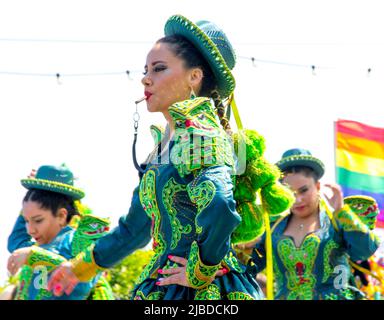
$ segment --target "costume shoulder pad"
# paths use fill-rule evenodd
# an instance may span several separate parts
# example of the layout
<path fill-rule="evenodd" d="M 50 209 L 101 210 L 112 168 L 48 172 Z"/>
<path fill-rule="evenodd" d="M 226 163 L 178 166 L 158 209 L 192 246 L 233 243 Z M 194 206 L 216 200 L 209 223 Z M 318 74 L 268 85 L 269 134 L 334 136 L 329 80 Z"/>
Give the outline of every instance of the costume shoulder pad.
<path fill-rule="evenodd" d="M 110 222 L 109 218 L 101 218 L 94 215 L 88 214 L 89 215 L 82 216 L 78 223 L 77 229 L 76 229 L 72 243 L 72 254 L 75 256 L 86 248 L 96 240 L 105 235 L 109 232 Z"/>
<path fill-rule="evenodd" d="M 185 176 L 200 169 L 211 166 L 224 165 L 233 166 L 234 163 L 231 139 L 222 128 L 216 115 L 216 113 L 209 98 L 202 97 L 198 97 L 173 104 L 169 109 L 170 114 L 175 124 L 175 129 L 174 138 L 175 143 L 171 151 L 170 159 L 177 169 L 181 177 Z"/>
<path fill-rule="evenodd" d="M 81 234 L 86 237 L 90 239 L 97 239 L 103 236 L 109 231 L 110 221 L 108 218 L 104 218 L 98 217 L 94 215 L 87 215 L 82 217 L 80 221 L 77 229 L 76 232 Z"/>
<path fill-rule="evenodd" d="M 152 136 L 154 140 L 155 145 L 158 145 L 163 138 L 165 133 L 165 129 L 162 126 L 158 125 L 151 125 L 150 130 Z"/>
<path fill-rule="evenodd" d="M 378 205 L 375 199 L 371 197 L 362 195 L 356 195 L 352 196 L 344 197 L 344 204 L 348 205 L 351 210 L 357 215 L 360 220 L 372 230 L 375 228 L 376 219 L 379 213 Z"/>

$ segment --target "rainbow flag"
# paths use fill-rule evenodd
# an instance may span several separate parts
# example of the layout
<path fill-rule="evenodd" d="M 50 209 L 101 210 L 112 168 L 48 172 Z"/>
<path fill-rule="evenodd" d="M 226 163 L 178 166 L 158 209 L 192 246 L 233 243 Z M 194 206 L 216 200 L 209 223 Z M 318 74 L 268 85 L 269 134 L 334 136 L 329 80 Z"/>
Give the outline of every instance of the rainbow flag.
<path fill-rule="evenodd" d="M 335 139 L 336 181 L 342 188 L 345 196 L 361 194 L 375 198 L 378 203 L 380 210 L 376 227 L 384 228 L 384 128 L 373 127 L 355 121 L 345 120 L 338 120 L 335 124 Z"/>

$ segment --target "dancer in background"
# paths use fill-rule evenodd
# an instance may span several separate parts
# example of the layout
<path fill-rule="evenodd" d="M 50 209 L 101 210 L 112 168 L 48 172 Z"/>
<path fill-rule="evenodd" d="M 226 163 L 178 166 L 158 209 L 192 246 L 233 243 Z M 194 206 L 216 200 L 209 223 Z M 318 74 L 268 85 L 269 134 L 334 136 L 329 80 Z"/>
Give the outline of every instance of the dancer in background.
<path fill-rule="evenodd" d="M 23 201 L 22 211 L 18 218 L 8 241 L 8 250 L 12 253 L 8 260 L 8 270 L 13 276 L 21 269 L 20 276 L 16 289 L 14 300 L 45 300 L 58 299 L 83 300 L 88 298 L 95 299 L 113 299 L 112 291 L 106 284 L 103 278 L 99 275 L 80 285 L 70 294 L 57 297 L 47 290 L 48 276 L 51 271 L 63 262 L 74 257 L 94 241 L 108 232 L 110 223 L 108 219 L 103 219 L 90 214 L 90 210 L 83 206 L 79 200 L 84 197 L 84 192 L 73 185 L 73 174 L 66 166 L 59 167 L 46 165 L 41 167 L 27 178 L 21 180 L 22 185 L 28 189 Z"/>
<path fill-rule="evenodd" d="M 366 197 L 359 196 L 343 199 L 341 187 L 336 184 L 325 184 L 324 186 L 331 189 L 332 193 L 330 197 L 325 196 L 332 208 L 323 200 L 320 194 L 320 179 L 324 173 L 324 165 L 320 160 L 312 156 L 308 150 L 300 149 L 292 149 L 285 152 L 277 165 L 283 173 L 282 181 L 289 186 L 296 196 L 296 200 L 288 213 L 272 224 L 272 235 L 274 270 L 276 286 L 276 299 L 312 300 L 323 299 L 359 299 L 364 296 L 351 282 L 352 273 L 349 261 L 365 260 L 374 254 L 379 245 L 379 238 L 371 231 L 374 227 L 378 211 L 373 200 L 367 204 Z M 249 266 L 256 273 L 264 269 L 266 257 L 264 238 L 253 251 Z"/>

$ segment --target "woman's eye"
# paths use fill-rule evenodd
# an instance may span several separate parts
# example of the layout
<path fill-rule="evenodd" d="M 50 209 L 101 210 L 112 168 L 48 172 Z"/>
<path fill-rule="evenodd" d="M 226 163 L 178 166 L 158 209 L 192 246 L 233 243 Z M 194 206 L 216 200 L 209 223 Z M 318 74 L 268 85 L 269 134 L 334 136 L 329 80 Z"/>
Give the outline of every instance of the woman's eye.
<path fill-rule="evenodd" d="M 166 67 L 164 66 L 157 66 L 153 68 L 154 72 L 160 72 L 166 69 Z"/>
<path fill-rule="evenodd" d="M 308 190 L 309 189 L 305 188 L 301 190 L 300 189 L 300 193 L 304 193 L 308 191 Z"/>
<path fill-rule="evenodd" d="M 156 66 L 153 68 L 153 72 L 160 72 L 165 70 L 166 69 L 168 68 L 165 66 Z M 144 77 L 145 76 L 148 74 L 148 70 L 145 70 L 143 73 Z"/>
<path fill-rule="evenodd" d="M 40 223 L 44 220 L 35 220 L 35 223 Z"/>

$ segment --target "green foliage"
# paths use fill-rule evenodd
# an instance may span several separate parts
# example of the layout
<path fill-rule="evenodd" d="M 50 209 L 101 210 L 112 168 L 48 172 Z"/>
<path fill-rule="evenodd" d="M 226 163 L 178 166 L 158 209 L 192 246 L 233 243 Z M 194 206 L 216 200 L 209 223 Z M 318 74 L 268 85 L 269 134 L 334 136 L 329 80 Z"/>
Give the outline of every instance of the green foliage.
<path fill-rule="evenodd" d="M 12 286 L 16 286 L 18 282 L 19 278 L 17 274 L 16 276 L 10 276 L 3 285 L 0 286 L 0 295 L 4 292 L 7 287 Z"/>
<path fill-rule="evenodd" d="M 152 250 L 137 250 L 126 258 L 121 262 L 113 268 L 109 270 L 108 280 L 112 288 L 114 295 L 117 299 L 123 300 L 127 300 L 131 298 L 131 292 L 136 284 L 137 281 L 146 264 L 149 262 L 154 253 Z"/>
<path fill-rule="evenodd" d="M 18 275 L 14 275 L 16 276 L 10 276 L 6 281 L 3 286 L 0 286 L 0 292 L 6 287 L 9 285 L 15 285 L 17 284 L 19 279 Z"/>

